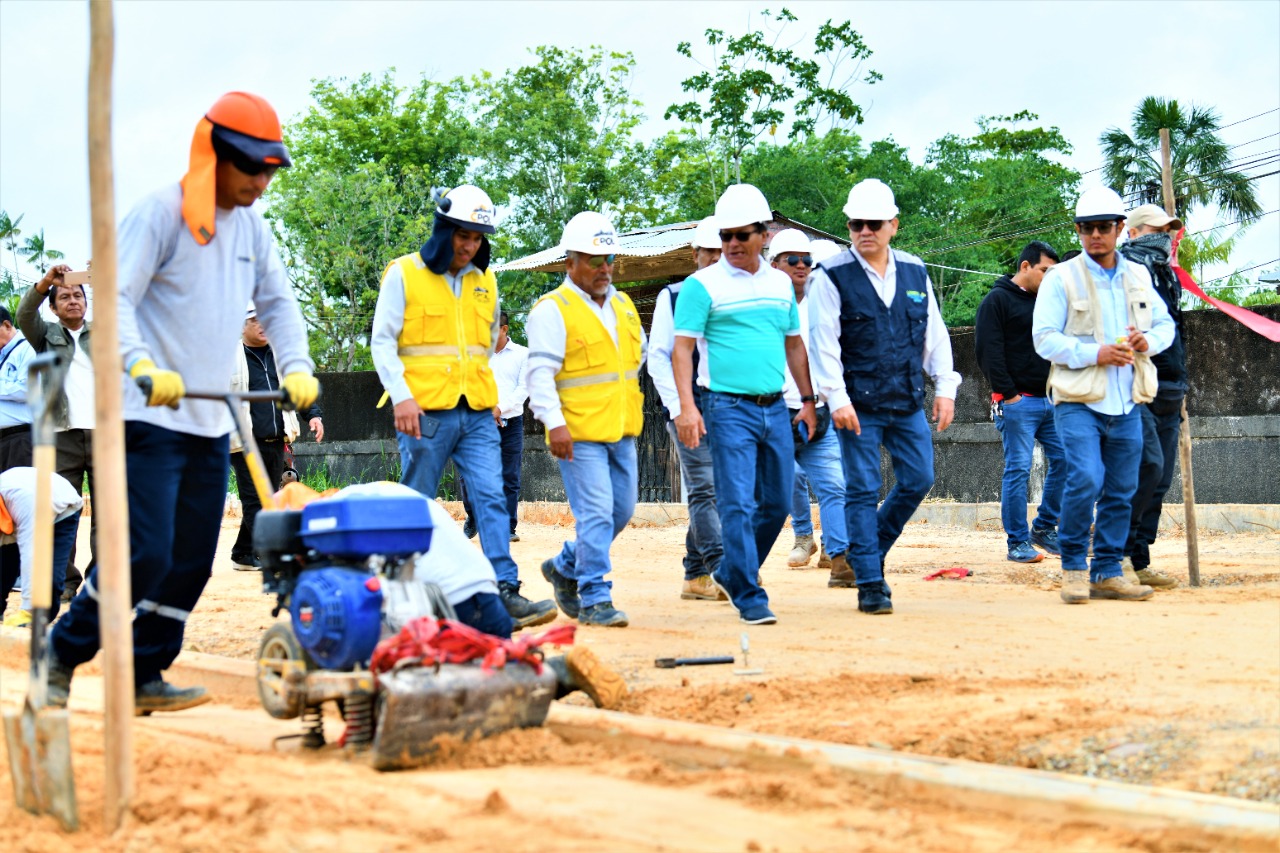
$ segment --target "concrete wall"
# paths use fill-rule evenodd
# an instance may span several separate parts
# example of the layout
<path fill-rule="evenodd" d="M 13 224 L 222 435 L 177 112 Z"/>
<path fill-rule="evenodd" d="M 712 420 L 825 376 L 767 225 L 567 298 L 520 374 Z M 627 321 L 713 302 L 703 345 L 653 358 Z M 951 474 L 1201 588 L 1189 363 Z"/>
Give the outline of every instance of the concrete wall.
<path fill-rule="evenodd" d="M 1188 401 L 1194 453 L 1196 498 L 1201 503 L 1280 504 L 1280 347 L 1216 311 L 1195 311 L 1185 315 L 1191 388 Z M 374 372 L 323 375 L 326 440 L 322 445 L 303 439 L 294 449 L 301 469 L 327 464 L 332 478 L 341 482 L 398 476 L 399 460 L 390 406 L 374 409 L 382 390 Z M 971 327 L 951 330 L 956 367 L 964 378 L 957 401 L 956 421 L 946 433 L 935 435 L 936 483 L 931 497 L 966 502 L 998 501 L 1003 460 L 999 438 L 989 418 L 989 389 L 976 364 Z M 646 427 L 641 450 L 641 500 L 658 502 L 679 500 L 679 484 L 657 399 L 646 399 Z M 539 425 L 526 413 L 523 500 L 562 501 L 565 496 L 555 460 L 547 453 Z M 1037 447 L 1037 463 L 1032 475 L 1032 499 L 1037 501 L 1044 470 Z M 1258 313 L 1280 320 L 1280 306 L 1265 306 Z M 1171 501 L 1181 502 L 1180 473 L 1172 486 Z M 886 457 L 884 461 L 887 482 L 893 482 Z"/>

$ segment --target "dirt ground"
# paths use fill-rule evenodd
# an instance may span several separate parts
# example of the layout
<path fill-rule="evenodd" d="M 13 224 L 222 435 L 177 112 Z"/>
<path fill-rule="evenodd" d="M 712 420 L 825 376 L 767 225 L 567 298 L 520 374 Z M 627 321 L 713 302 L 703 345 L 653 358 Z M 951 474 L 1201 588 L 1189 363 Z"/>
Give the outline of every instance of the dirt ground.
<path fill-rule="evenodd" d="M 1142 603 L 1097 602 L 1069 608 L 1057 599 L 1055 560 L 1025 567 L 1004 561 L 1003 533 L 911 524 L 888 561 L 896 614 L 878 619 L 856 613 L 854 590 L 828 590 L 825 570 L 788 570 L 791 531 L 784 531 L 762 572 L 779 624 L 744 627 L 727 604 L 679 600 L 683 528 L 628 528 L 614 545 L 614 602 L 632 618 L 627 629 L 580 628 L 578 638 L 625 675 L 633 689 L 624 711 L 795 737 L 1026 767 L 1280 803 L 1280 533 L 1200 536 L 1202 589 L 1186 588 L 1185 543 L 1178 535 L 1162 538 L 1153 550 L 1156 565 L 1185 583 Z M 509 733 L 479 743 L 451 745 L 430 768 L 380 775 L 330 749 L 315 755 L 272 753 L 272 738 L 298 730 L 242 703 L 226 702 L 137 722 L 138 796 L 124 833 L 101 836 L 101 687 L 92 667 L 79 673 L 72 699 L 77 777 L 91 848 L 106 850 L 709 850 L 1190 850 L 1269 849 L 1274 842 L 1159 827 L 1136 827 L 1077 812 L 1031 812 L 954 799 L 890 780 L 868 780 L 823 767 L 748 766 L 693 756 L 658 756 L 631 743 L 580 741 L 557 727 Z M 229 519 L 208 590 L 188 625 L 187 649 L 252 660 L 274 602 L 261 594 L 258 574 L 232 572 L 227 556 L 239 520 Z M 0 780 L 0 849 L 47 852 L 85 848 L 86 834 L 74 839 L 14 809 L 7 776 Z M 529 598 L 551 596 L 537 568 L 571 530 L 525 523 L 513 548 Z M 730 666 L 656 670 L 656 657 L 736 654 L 745 631 L 759 676 L 734 676 Z M 14 708 L 24 692 L 20 659 L 0 659 L 0 700 Z M 971 579 L 925 582 L 924 574 L 952 565 L 971 569 Z"/>

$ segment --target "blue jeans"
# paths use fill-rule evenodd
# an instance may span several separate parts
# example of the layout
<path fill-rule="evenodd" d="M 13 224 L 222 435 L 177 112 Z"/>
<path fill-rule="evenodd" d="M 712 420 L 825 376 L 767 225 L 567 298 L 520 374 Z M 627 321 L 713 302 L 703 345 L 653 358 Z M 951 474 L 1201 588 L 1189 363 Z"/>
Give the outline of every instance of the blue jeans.
<path fill-rule="evenodd" d="M 513 535 L 517 531 L 518 515 L 518 505 L 521 485 L 522 459 L 524 441 L 523 414 L 507 420 L 506 426 L 499 426 L 502 466 L 503 488 L 510 525 L 510 531 Z M 467 520 L 475 527 L 475 515 L 466 481 L 464 477 L 460 481 L 460 489 Z"/>
<path fill-rule="evenodd" d="M 684 561 L 685 581 L 711 574 L 718 569 L 723 557 L 722 533 L 719 515 L 715 505 L 716 495 L 710 439 L 709 435 L 703 437 L 699 447 L 691 450 L 680 442 L 674 423 L 668 419 L 666 428 L 678 456 L 683 480 L 686 489 L 689 520 Z"/>
<path fill-rule="evenodd" d="M 833 428 L 829 428 L 818 441 L 795 448 L 796 482 L 792 495 L 792 520 L 796 536 L 813 535 L 809 494 L 810 483 L 817 498 L 822 526 L 822 545 L 828 556 L 833 557 L 845 553 L 849 545 L 845 509 L 845 478 L 839 440 Z"/>
<path fill-rule="evenodd" d="M 859 412 L 860 436 L 849 430 L 838 430 L 846 481 L 846 514 L 849 543 L 846 557 L 855 574 L 855 582 L 861 584 L 883 580 L 883 561 L 914 512 L 934 484 L 934 454 L 931 435 L 923 410 L 909 414 L 886 412 Z M 880 445 L 889 453 L 896 482 L 877 511 L 877 503 L 882 483 Z"/>
<path fill-rule="evenodd" d="M 222 521 L 228 481 L 229 437 L 208 438 L 170 430 L 144 422 L 130 421 L 125 423 L 126 463 L 131 555 L 131 602 L 136 612 L 133 623 L 135 683 L 140 686 L 160 678 L 180 652 L 185 625 L 210 576 Z M 97 566 L 90 571 L 65 615 L 54 626 L 50 635 L 51 648 L 61 663 L 72 668 L 92 659 L 100 648 Z"/>
<path fill-rule="evenodd" d="M 401 481 L 431 499 L 435 499 L 445 465 L 451 459 L 467 482 L 468 490 L 476 514 L 476 524 L 483 553 L 490 561 L 500 582 L 518 583 L 518 569 L 510 554 L 510 522 L 503 490 L 498 432 L 491 410 L 474 411 L 462 403 L 453 409 L 428 411 L 424 414 L 437 422 L 435 436 L 416 439 L 398 431 L 397 436 L 403 469 Z"/>
<path fill-rule="evenodd" d="M 1143 449 L 1139 472 L 1138 486 L 1133 499 L 1129 533 L 1124 555 L 1130 556 L 1136 570 L 1150 567 L 1149 547 L 1157 537 L 1164 496 L 1169 490 L 1175 468 L 1181 422 L 1182 396 L 1175 399 L 1157 399 L 1140 407 L 1143 426 Z"/>
<path fill-rule="evenodd" d="M 59 612 L 67 568 L 73 555 L 73 548 L 77 537 L 81 512 L 77 509 L 73 514 L 55 523 L 53 535 L 52 600 L 49 612 L 50 623 Z M 0 615 L 4 612 L 7 597 L 21 578 L 21 553 L 17 542 L 0 546 Z"/>
<path fill-rule="evenodd" d="M 1132 513 L 1131 502 L 1136 490 L 1143 443 L 1140 406 L 1136 406 L 1126 415 L 1102 415 L 1080 403 L 1059 403 L 1054 410 L 1057 430 L 1064 446 L 1071 449 L 1066 462 L 1067 475 L 1059 532 L 1062 566 L 1065 571 L 1085 571 L 1090 525 L 1094 526 L 1093 551 L 1090 579 L 1094 582 L 1121 575 L 1120 563 Z"/>
<path fill-rule="evenodd" d="M 1033 526 L 1038 532 L 1057 528 L 1060 513 L 1065 470 L 1065 452 L 1056 430 L 1052 404 L 1047 398 L 1023 396 L 1016 404 L 1002 403 L 994 425 L 1001 435 L 1005 456 L 1001 495 L 1002 523 L 1007 535 L 1007 543 L 1010 548 L 1030 540 L 1027 518 L 1028 487 L 1034 444 L 1037 440 L 1041 443 L 1047 466 L 1042 498 Z"/>
<path fill-rule="evenodd" d="M 492 593 L 478 593 L 454 605 L 454 610 L 460 622 L 484 633 L 507 639 L 511 638 L 514 624 L 500 597 Z"/>
<path fill-rule="evenodd" d="M 703 414 L 710 438 L 724 555 L 716 578 L 739 611 L 768 605 L 768 595 L 755 580 L 786 519 L 794 486 L 795 463 L 788 410 L 782 398 L 767 407 L 730 395 L 707 391 L 703 395 Z"/>
<path fill-rule="evenodd" d="M 557 460 L 575 523 L 575 539 L 564 543 L 562 551 L 554 559 L 555 569 L 564 576 L 575 579 L 583 608 L 611 600 L 611 583 L 605 576 L 611 571 L 610 550 L 613 541 L 631 519 L 637 498 L 638 482 L 637 456 L 634 437 L 625 437 L 613 443 L 573 442 L 573 461 Z"/>

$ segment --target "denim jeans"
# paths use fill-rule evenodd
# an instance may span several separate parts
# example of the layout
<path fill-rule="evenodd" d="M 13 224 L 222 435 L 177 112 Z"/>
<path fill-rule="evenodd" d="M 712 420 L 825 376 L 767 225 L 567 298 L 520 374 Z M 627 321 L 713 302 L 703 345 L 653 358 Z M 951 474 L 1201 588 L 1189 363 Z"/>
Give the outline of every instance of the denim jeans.
<path fill-rule="evenodd" d="M 715 503 L 716 497 L 710 436 L 703 436 L 698 448 L 689 449 L 680 442 L 674 422 L 667 420 L 666 428 L 678 456 L 683 480 L 687 493 L 689 524 L 686 536 L 686 553 L 683 561 L 685 581 L 711 574 L 718 569 L 723 557 L 723 549 L 720 519 Z"/>
<path fill-rule="evenodd" d="M 1138 486 L 1133 499 L 1130 527 L 1124 553 L 1131 558 L 1135 569 L 1144 569 L 1150 566 L 1149 546 L 1156 540 L 1164 497 L 1170 487 L 1176 463 L 1181 417 L 1182 396 L 1175 399 L 1157 399 L 1140 407 L 1143 426 L 1143 451 L 1139 471 Z"/>
<path fill-rule="evenodd" d="M 463 403 L 451 410 L 435 410 L 424 413 L 437 422 L 436 434 L 430 438 L 413 438 L 403 433 L 397 433 L 402 465 L 402 482 L 429 498 L 435 499 L 445 465 L 451 459 L 467 482 L 471 502 L 477 513 L 475 520 L 483 553 L 490 561 L 500 582 L 518 583 L 518 569 L 510 554 L 510 522 L 503 490 L 498 428 L 489 409 L 476 411 Z"/>
<path fill-rule="evenodd" d="M 1002 403 L 994 425 L 1000 433 L 1004 448 L 1004 469 L 1001 493 L 1001 514 L 1009 548 L 1030 540 L 1027 518 L 1028 486 L 1034 445 L 1037 440 L 1041 443 L 1047 466 L 1042 498 L 1033 527 L 1038 531 L 1056 529 L 1059 520 L 1065 471 L 1065 452 L 1056 432 L 1052 404 L 1047 398 L 1023 396 L 1016 404 Z"/>
<path fill-rule="evenodd" d="M 133 623 L 135 684 L 140 686 L 158 679 L 180 653 L 185 624 L 209 579 L 220 532 L 228 482 L 229 436 L 210 438 L 174 431 L 141 421 L 125 422 L 125 458 L 129 512 L 131 604 L 136 608 Z M 50 646 L 62 664 L 73 668 L 92 659 L 100 648 L 97 566 L 92 568 L 64 616 L 52 627 Z"/>
<path fill-rule="evenodd" d="M 739 612 L 768 604 L 768 595 L 756 580 L 760 567 L 775 542 L 787 517 L 794 485 L 795 464 L 789 414 L 782 398 L 767 407 L 727 394 L 708 391 L 703 393 L 703 414 L 710 438 L 724 555 L 717 577 Z"/>
<path fill-rule="evenodd" d="M 53 537 L 52 598 L 49 613 L 50 623 L 59 612 L 66 572 L 78 532 L 81 512 L 77 509 L 73 514 L 55 523 Z M 21 553 L 18 543 L 11 543 L 0 546 L 0 615 L 4 612 L 7 598 L 15 585 L 22 581 L 23 600 L 20 605 L 25 609 L 30 609 L 30 578 L 21 577 Z"/>
<path fill-rule="evenodd" d="M 846 481 L 846 513 L 849 542 L 846 556 L 859 584 L 883 580 L 883 561 L 905 525 L 934 483 L 934 454 L 931 435 L 923 410 L 909 414 L 886 412 L 858 412 L 861 435 L 849 430 L 838 430 Z M 896 482 L 878 510 L 877 503 L 882 483 L 880 445 L 889 453 Z"/>
<path fill-rule="evenodd" d="M 848 537 L 845 510 L 845 480 L 840 443 L 832 427 L 818 440 L 794 449 L 796 467 L 796 483 L 793 489 L 791 513 L 795 536 L 813 535 L 809 494 L 810 484 L 817 498 L 822 527 L 822 546 L 831 558 L 845 553 L 848 547 Z"/>
<path fill-rule="evenodd" d="M 575 539 L 564 543 L 562 551 L 554 559 L 555 568 L 561 574 L 577 581 L 582 606 L 586 608 L 598 603 L 611 601 L 611 583 L 605 576 L 611 571 L 610 550 L 613 541 L 631 519 L 637 498 L 638 482 L 637 457 L 634 437 L 625 437 L 613 443 L 573 442 L 573 461 L 557 460 L 575 523 Z"/>
<path fill-rule="evenodd" d="M 1070 450 L 1067 456 L 1067 474 L 1059 532 L 1062 566 L 1065 571 L 1085 571 L 1090 523 L 1094 525 L 1093 554 L 1090 576 L 1094 582 L 1121 575 L 1120 563 L 1131 517 L 1131 504 L 1137 485 L 1142 446 L 1141 406 L 1136 406 L 1126 415 L 1101 415 L 1082 403 L 1059 403 L 1054 410 L 1057 431 L 1064 446 Z"/>
<path fill-rule="evenodd" d="M 517 530 L 518 516 L 518 505 L 521 485 L 522 459 L 524 440 L 523 415 L 508 420 L 505 426 L 499 426 L 502 466 L 503 488 L 510 525 L 510 533 L 514 534 Z M 475 527 L 475 514 L 465 478 L 460 478 L 460 489 L 467 520 Z"/>
<path fill-rule="evenodd" d="M 454 605 L 454 609 L 459 621 L 468 626 L 487 634 L 507 639 L 511 639 L 514 624 L 500 597 L 494 593 L 480 592 Z"/>

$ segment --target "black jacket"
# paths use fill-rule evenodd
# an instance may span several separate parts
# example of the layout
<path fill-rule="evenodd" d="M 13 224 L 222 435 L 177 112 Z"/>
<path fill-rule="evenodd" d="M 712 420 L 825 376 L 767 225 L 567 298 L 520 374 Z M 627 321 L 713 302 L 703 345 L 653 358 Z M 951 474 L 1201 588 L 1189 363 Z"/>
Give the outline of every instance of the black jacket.
<path fill-rule="evenodd" d="M 1181 307 L 1182 286 L 1168 261 L 1167 253 L 1147 247 L 1144 242 L 1147 236 L 1153 238 L 1158 235 L 1145 235 L 1120 246 L 1119 251 L 1128 261 L 1142 264 L 1150 274 L 1153 286 L 1164 302 L 1175 324 L 1175 336 L 1169 347 L 1150 359 L 1157 369 L 1158 385 L 1157 397 L 1162 399 L 1179 400 L 1185 395 L 1187 388 L 1186 356 Z"/>
<path fill-rule="evenodd" d="M 278 388 L 276 365 L 271 347 L 252 347 L 243 344 L 248 370 L 250 391 L 274 390 Z M 274 402 L 257 402 L 249 404 L 254 437 L 258 440 L 275 439 L 283 440 L 285 436 L 282 410 L 279 404 Z M 308 409 L 298 410 L 304 433 L 309 420 L 323 416 L 318 401 Z"/>
<path fill-rule="evenodd" d="M 1045 397 L 1050 363 L 1036 353 L 1031 334 L 1035 295 L 1017 286 L 1009 275 L 998 279 L 978 308 L 975 330 L 975 345 L 978 364 L 994 392 L 1001 394 L 1005 399 L 1024 393 Z"/>

